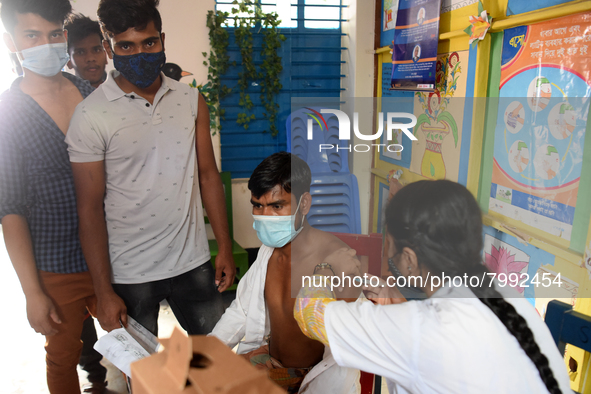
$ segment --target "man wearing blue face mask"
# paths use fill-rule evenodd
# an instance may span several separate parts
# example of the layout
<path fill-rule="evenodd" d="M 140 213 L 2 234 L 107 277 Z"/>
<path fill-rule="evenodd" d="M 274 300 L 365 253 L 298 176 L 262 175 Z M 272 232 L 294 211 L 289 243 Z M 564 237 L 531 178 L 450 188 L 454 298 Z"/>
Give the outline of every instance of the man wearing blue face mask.
<path fill-rule="evenodd" d="M 207 105 L 197 90 L 166 77 L 161 71 L 165 61 L 162 22 L 156 0 L 100 0 L 97 14 L 104 36 L 104 46 L 116 69 L 109 74 L 106 81 L 78 107 L 73 117 L 67 137 L 78 199 L 81 241 L 97 293 L 97 316 L 102 327 L 109 331 L 126 324 L 128 314 L 156 335 L 159 303 L 166 298 L 181 325 L 192 335 L 209 333 L 223 313 L 221 292 L 233 283 L 235 273 L 221 181 L 215 162 L 211 140 Z M 214 271 L 211 264 L 203 214 L 202 202 L 206 209 L 220 249 Z"/>
<path fill-rule="evenodd" d="M 47 383 L 50 393 L 80 393 L 76 367 L 82 346 L 80 338 L 87 307 L 94 311 L 95 300 L 92 282 L 79 241 L 75 190 L 64 137 L 75 108 L 93 89 L 87 82 L 61 71 L 68 60 L 66 48 L 66 33 L 63 29 L 64 20 L 71 11 L 70 0 L 2 0 L 1 18 L 6 30 L 4 40 L 11 52 L 17 54 L 24 70 L 24 77 L 16 79 L 9 90 L 0 97 L 0 214 L 6 247 L 22 286 L 27 301 L 27 316 L 33 330 L 46 336 Z"/>
<path fill-rule="evenodd" d="M 331 253 L 347 246 L 331 234 L 312 228 L 305 218 L 310 209 L 311 201 L 310 189 L 311 173 L 307 164 L 296 156 L 281 151 L 265 159 L 254 171 L 249 181 L 253 209 L 254 227 L 262 244 L 256 261 L 239 283 L 235 299 L 211 333 L 232 348 L 238 344 L 237 353 L 242 355 L 256 367 L 267 371 L 269 378 L 284 388 L 289 393 L 307 392 L 311 393 L 340 394 L 357 392 L 358 370 L 338 367 L 328 350 L 322 344 L 307 339 L 299 328 L 291 310 L 295 302 L 292 290 L 297 294 L 302 282 L 302 275 L 307 275 Z M 341 293 L 343 297 L 355 298 L 360 294 L 358 289 L 350 293 Z"/>

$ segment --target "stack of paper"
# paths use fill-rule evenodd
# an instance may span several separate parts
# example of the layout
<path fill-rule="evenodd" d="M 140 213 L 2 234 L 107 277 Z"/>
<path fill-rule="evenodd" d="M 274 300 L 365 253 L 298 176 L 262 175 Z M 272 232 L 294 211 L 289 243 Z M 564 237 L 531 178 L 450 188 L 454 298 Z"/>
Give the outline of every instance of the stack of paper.
<path fill-rule="evenodd" d="M 102 337 L 95 343 L 94 348 L 109 361 L 128 376 L 131 376 L 131 371 L 130 364 L 157 352 L 160 345 L 156 336 L 154 335 L 132 318 L 128 316 L 128 327 L 112 330 Z"/>

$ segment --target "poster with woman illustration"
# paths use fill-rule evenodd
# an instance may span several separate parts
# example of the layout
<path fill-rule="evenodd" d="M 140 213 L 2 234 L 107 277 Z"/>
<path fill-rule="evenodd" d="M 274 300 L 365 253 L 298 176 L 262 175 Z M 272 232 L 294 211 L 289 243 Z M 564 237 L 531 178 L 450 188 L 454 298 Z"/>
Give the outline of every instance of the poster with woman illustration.
<path fill-rule="evenodd" d="M 437 56 L 435 87 L 435 92 L 415 92 L 414 114 L 418 117 L 414 133 L 418 140 L 413 143 L 413 153 L 410 165 L 411 171 L 430 179 L 447 179 L 458 181 L 462 141 L 462 131 L 463 127 L 469 51 L 458 51 Z"/>
<path fill-rule="evenodd" d="M 582 13 L 531 25 L 505 30 L 502 53 L 500 94 L 495 135 L 492 183 L 489 205 L 490 210 L 570 242 L 582 168 L 584 143 L 591 89 L 591 13 Z"/>

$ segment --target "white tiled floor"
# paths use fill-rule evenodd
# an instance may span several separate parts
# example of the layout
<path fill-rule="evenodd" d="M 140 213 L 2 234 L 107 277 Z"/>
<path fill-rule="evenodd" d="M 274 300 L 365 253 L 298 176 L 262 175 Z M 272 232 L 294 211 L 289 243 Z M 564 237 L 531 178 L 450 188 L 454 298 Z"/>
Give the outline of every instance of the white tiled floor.
<path fill-rule="evenodd" d="M 25 299 L 21 289 L 20 284 L 5 250 L 2 234 L 0 230 L 0 299 L 2 303 L 0 330 L 0 338 L 2 339 L 0 369 L 1 382 L 0 392 L 8 394 L 47 394 L 45 371 L 44 337 L 34 332 L 28 324 L 25 307 Z M 108 369 L 108 394 L 125 394 L 127 390 L 121 373 L 107 361 L 103 360 Z M 159 320 L 159 337 L 168 338 L 174 326 L 178 324 L 172 312 L 166 306 L 161 308 Z M 85 383 L 85 372 L 79 369 L 80 382 Z M 97 330 L 99 337 L 104 333 L 98 326 Z"/>

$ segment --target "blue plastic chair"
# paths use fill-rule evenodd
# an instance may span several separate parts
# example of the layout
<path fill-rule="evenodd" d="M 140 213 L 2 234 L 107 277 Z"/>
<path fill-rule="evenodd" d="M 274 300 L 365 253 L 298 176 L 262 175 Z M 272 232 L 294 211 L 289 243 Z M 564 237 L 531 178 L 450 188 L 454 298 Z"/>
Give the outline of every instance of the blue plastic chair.
<path fill-rule="evenodd" d="M 553 300 L 549 302 L 546 310 L 545 321 L 561 354 L 564 354 L 566 344 L 570 344 L 591 353 L 591 342 L 588 335 L 591 331 L 591 317 L 572 310 L 572 306 L 563 302 L 557 300 Z"/>
<path fill-rule="evenodd" d="M 296 155 L 308 163 L 313 173 L 320 172 L 349 172 L 348 159 L 349 150 L 343 149 L 336 150 L 337 145 L 344 148 L 348 145 L 346 141 L 339 140 L 339 125 L 337 117 L 332 114 L 321 114 L 326 122 L 326 126 L 321 120 L 321 125 L 308 114 L 312 114 L 318 118 L 318 115 L 313 113 L 312 109 L 320 114 L 321 108 L 317 107 L 300 108 L 288 116 L 286 123 L 287 147 L 288 151 Z M 312 119 L 313 129 L 313 140 L 307 140 L 307 127 L 308 119 Z M 320 152 L 320 144 L 331 144 L 336 147 L 330 150 L 324 149 Z"/>
<path fill-rule="evenodd" d="M 318 217 L 323 213 L 322 217 L 326 225 L 343 224 L 348 227 L 348 231 L 338 230 L 330 230 L 337 232 L 342 232 L 360 234 L 361 230 L 360 210 L 358 185 L 356 177 L 352 174 L 344 173 L 322 173 L 316 174 L 312 173 L 312 183 L 310 192 L 312 196 L 312 203 L 310 215 Z M 309 220 L 312 226 L 311 216 L 309 216 Z"/>
<path fill-rule="evenodd" d="M 312 182 L 311 186 L 312 204 L 308 220 L 313 227 L 327 231 L 361 234 L 359 195 L 357 178 L 349 172 L 348 159 L 349 151 L 345 149 L 324 149 L 320 151 L 320 144 L 329 144 L 343 148 L 347 147 L 348 142 L 339 140 L 339 125 L 337 115 L 329 114 L 321 114 L 326 124 L 314 112 L 322 112 L 320 107 L 310 107 L 294 111 L 288 118 L 286 123 L 288 151 L 292 153 L 308 163 L 312 173 Z M 308 126 L 308 119 L 313 119 L 313 139 L 308 140 L 307 130 Z M 309 114 L 313 114 L 323 125 L 318 124 Z"/>

